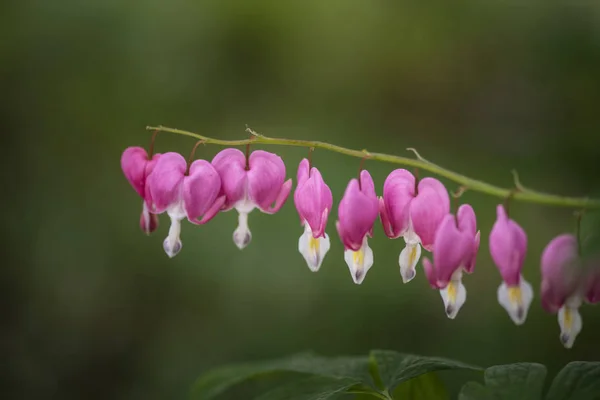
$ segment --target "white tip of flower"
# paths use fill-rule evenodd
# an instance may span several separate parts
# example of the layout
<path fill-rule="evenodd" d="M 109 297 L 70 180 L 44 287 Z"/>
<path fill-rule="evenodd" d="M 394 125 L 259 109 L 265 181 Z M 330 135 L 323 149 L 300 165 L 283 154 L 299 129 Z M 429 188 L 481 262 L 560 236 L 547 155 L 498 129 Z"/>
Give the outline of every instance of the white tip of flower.
<path fill-rule="evenodd" d="M 182 247 L 182 243 L 180 239 L 181 223 L 181 219 L 177 216 L 171 216 L 170 214 L 171 224 L 169 229 L 169 233 L 163 244 L 163 248 L 166 254 L 171 258 L 175 256 L 180 252 Z"/>
<path fill-rule="evenodd" d="M 304 258 L 310 270 L 316 273 L 320 268 L 326 254 L 330 248 L 330 241 L 329 237 L 326 233 L 324 237 L 314 238 L 308 223 L 305 223 L 305 231 L 300 237 L 298 243 L 298 249 Z"/>
<path fill-rule="evenodd" d="M 373 264 L 374 257 L 372 249 L 368 245 L 367 237 L 365 236 L 361 248 L 357 251 L 353 251 L 349 249 L 345 250 L 344 258 L 349 268 L 352 277 L 355 284 L 361 284 L 363 281 L 368 271 Z"/>
<path fill-rule="evenodd" d="M 411 281 L 416 275 L 416 266 L 420 258 L 421 254 L 421 247 L 419 243 L 407 243 L 406 247 L 401 251 L 399 258 L 400 273 L 404 284 Z"/>
<path fill-rule="evenodd" d="M 180 239 L 178 238 L 174 241 L 168 237 L 164 240 L 163 244 L 163 248 L 166 254 L 171 258 L 175 257 L 181 250 L 182 248 L 182 243 Z"/>
<path fill-rule="evenodd" d="M 529 308 L 533 299 L 533 290 L 531 285 L 521 276 L 520 279 L 520 284 L 517 286 L 512 286 L 508 287 L 504 282 L 499 286 L 497 294 L 498 301 L 506 310 L 510 317 L 516 325 L 521 325 L 525 322 Z"/>
<path fill-rule="evenodd" d="M 560 336 L 560 340 L 564 347 L 568 349 L 572 347 L 578 334 L 582 331 L 582 319 L 578 309 L 579 305 L 574 306 L 567 303 L 560 308 L 558 314 L 558 320 L 561 331 Z"/>
<path fill-rule="evenodd" d="M 449 283 L 444 289 L 440 289 L 440 294 L 444 303 L 445 310 L 446 314 L 450 319 L 454 319 L 464 304 L 466 300 L 466 289 L 462 282 L 460 278 L 456 280 L 452 279 Z"/>
<path fill-rule="evenodd" d="M 238 216 L 238 225 L 233 234 L 233 240 L 237 247 L 241 250 L 243 249 L 251 242 L 252 236 L 248 226 L 248 214 L 246 213 L 240 212 Z"/>

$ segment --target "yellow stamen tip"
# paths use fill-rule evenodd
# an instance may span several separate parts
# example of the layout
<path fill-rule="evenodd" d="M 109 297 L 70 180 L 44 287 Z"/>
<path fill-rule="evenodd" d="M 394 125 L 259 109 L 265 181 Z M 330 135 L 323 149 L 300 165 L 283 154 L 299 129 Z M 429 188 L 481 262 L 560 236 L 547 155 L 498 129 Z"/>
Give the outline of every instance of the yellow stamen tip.
<path fill-rule="evenodd" d="M 353 253 L 353 258 L 354 264 L 361 266 L 364 264 L 364 253 L 362 249 Z"/>
<path fill-rule="evenodd" d="M 508 293 L 509 301 L 513 304 L 521 304 L 522 302 L 522 297 L 521 288 L 518 286 L 508 287 Z"/>
<path fill-rule="evenodd" d="M 448 289 L 447 294 L 448 292 L 448 298 L 451 304 L 456 302 L 457 290 L 456 285 L 453 283 L 451 281 L 448 285 Z"/>
<path fill-rule="evenodd" d="M 318 252 L 320 248 L 320 242 L 317 237 L 317 239 L 316 239 L 311 235 L 309 239 L 309 247 L 313 252 L 318 253 Z"/>
<path fill-rule="evenodd" d="M 409 265 L 411 265 L 411 267 L 414 263 L 417 255 L 417 249 L 415 245 L 411 250 L 409 256 Z"/>

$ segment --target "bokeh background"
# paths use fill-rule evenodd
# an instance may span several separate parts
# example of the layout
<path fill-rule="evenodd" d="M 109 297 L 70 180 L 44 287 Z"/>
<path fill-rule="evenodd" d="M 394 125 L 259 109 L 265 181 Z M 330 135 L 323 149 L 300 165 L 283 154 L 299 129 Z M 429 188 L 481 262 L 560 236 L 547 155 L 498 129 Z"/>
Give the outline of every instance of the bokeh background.
<path fill-rule="evenodd" d="M 516 327 L 495 300 L 500 278 L 489 256 L 487 240 L 500 199 L 469 191 L 460 199 L 475 206 L 483 239 L 475 274 L 465 278 L 469 300 L 453 322 L 445 316 L 439 294 L 430 289 L 420 267 L 415 281 L 403 286 L 396 261 L 403 242 L 386 238 L 378 221 L 371 241 L 376 261 L 362 286 L 352 283 L 335 229 L 336 206 L 328 225 L 332 246 L 319 273 L 311 273 L 296 248 L 301 229 L 291 198 L 277 215 L 251 213 L 252 244 L 240 252 L 230 239 L 237 221 L 235 211 L 221 214 L 205 227 L 182 226 L 183 251 L 171 260 L 161 250 L 169 221 L 163 216 L 159 230 L 147 238 L 138 227 L 141 202 L 122 175 L 119 159 L 126 146 L 150 144 L 146 125 L 161 124 L 220 138 L 244 139 L 246 124 L 264 135 L 327 141 L 353 148 L 407 155 L 406 147 L 416 147 L 424 157 L 460 173 L 507 187 L 512 185 L 511 169 L 517 169 L 525 186 L 565 195 L 598 196 L 600 147 L 600 7 L 596 2 L 518 1 L 408 3 L 393 1 L 206 1 L 28 0 L 4 2 L 0 13 L 3 165 L 2 172 L 2 361 L 5 398 L 167 399 L 184 398 L 195 378 L 208 369 L 225 363 L 270 358 L 311 349 L 325 355 L 362 354 L 373 348 L 451 357 L 482 365 L 523 361 L 543 362 L 553 374 L 569 360 L 599 360 L 600 307 L 583 306 L 584 328 L 572 351 L 561 347 L 556 317 L 543 312 L 537 295 L 525 326 Z M 574 229 L 573 210 L 514 202 L 510 213 L 530 235 L 524 274 L 539 291 L 539 253 L 553 236 Z M 338 202 L 349 179 L 356 175 L 360 160 L 317 149 L 313 156 Z M 156 150 L 189 152 L 195 140 L 167 133 L 158 135 Z M 282 156 L 294 181 L 298 162 L 307 155 L 306 149 L 269 147 Z M 379 194 L 392 165 L 367 161 Z M 210 159 L 221 147 L 200 147 L 197 156 Z"/>

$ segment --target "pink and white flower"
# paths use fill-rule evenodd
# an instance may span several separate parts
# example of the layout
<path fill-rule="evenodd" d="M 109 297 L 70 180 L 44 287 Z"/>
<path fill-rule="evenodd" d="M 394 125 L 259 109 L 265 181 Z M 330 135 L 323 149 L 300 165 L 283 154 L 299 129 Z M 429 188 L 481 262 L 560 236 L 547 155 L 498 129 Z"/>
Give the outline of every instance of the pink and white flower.
<path fill-rule="evenodd" d="M 296 208 L 300 217 L 301 223 L 304 227 L 304 232 L 300 237 L 298 244 L 298 248 L 307 263 L 310 270 L 314 272 L 318 271 L 326 254 L 330 248 L 330 240 L 325 231 L 329 214 L 332 208 L 333 199 L 331 190 L 324 181 L 318 169 L 314 167 L 311 168 L 308 159 L 303 159 L 299 166 L 297 174 L 297 186 L 294 195 L 294 200 Z"/>
<path fill-rule="evenodd" d="M 169 257 L 173 257 L 178 254 L 182 247 L 182 243 L 180 239 L 181 220 L 186 218 L 195 225 L 205 224 L 215 217 L 225 202 L 225 196 L 220 195 L 221 180 L 215 168 L 206 160 L 197 160 L 188 165 L 185 159 L 178 153 L 169 152 L 161 156 L 147 182 L 147 201 L 152 212 L 157 213 L 167 212 L 171 220 L 169 233 L 162 246 Z"/>
<path fill-rule="evenodd" d="M 158 219 L 157 215 L 149 211 L 146 200 L 146 183 L 149 176 L 152 172 L 161 154 L 154 154 L 151 160 L 145 149 L 140 147 L 129 147 L 122 153 L 121 160 L 121 167 L 126 178 L 134 189 L 142 199 L 142 211 L 140 217 L 140 228 L 148 235 L 157 229 L 158 225 Z"/>
<path fill-rule="evenodd" d="M 513 220 L 508 217 L 503 205 L 497 205 L 497 218 L 489 237 L 489 244 L 491 256 L 503 279 L 503 283 L 499 287 L 497 293 L 498 301 L 505 309 L 515 324 L 520 325 L 525 322 L 529 308 L 534 296 L 532 287 L 524 278 L 521 272 L 527 249 L 527 237 L 523 229 Z"/>
<path fill-rule="evenodd" d="M 361 284 L 372 265 L 374 259 L 372 250 L 368 244 L 368 237 L 373 237 L 373 226 L 378 214 L 378 202 L 372 178 L 368 171 L 364 170 L 360 173 L 359 180 L 353 179 L 349 182 L 338 208 L 338 219 L 336 227 L 341 240 L 345 248 L 344 257 L 353 279 L 356 284 Z"/>
<path fill-rule="evenodd" d="M 436 232 L 443 218 L 450 213 L 450 200 L 447 190 L 441 182 L 433 178 L 425 178 L 417 182 L 414 176 L 405 169 L 396 169 L 389 174 L 384 183 L 383 195 L 379 200 L 380 215 L 384 230 L 387 236 L 393 239 L 403 236 L 406 244 L 399 256 L 400 273 L 404 283 L 411 281 L 416 275 L 415 268 L 421 255 L 421 245 L 428 251 L 432 251 Z"/>
<path fill-rule="evenodd" d="M 267 214 L 274 214 L 281 208 L 287 199 L 292 187 L 292 179 L 285 180 L 286 172 L 285 165 L 281 157 L 269 152 L 258 150 L 252 152 L 247 160 L 243 152 L 237 149 L 231 148 L 220 151 L 212 160 L 212 164 L 220 176 L 222 183 L 221 193 L 227 198 L 223 206 L 223 212 L 234 208 L 239 212 L 238 225 L 234 232 L 233 237 L 234 242 L 239 249 L 243 249 L 250 243 L 252 236 L 248 224 L 248 214 L 256 208 Z"/>

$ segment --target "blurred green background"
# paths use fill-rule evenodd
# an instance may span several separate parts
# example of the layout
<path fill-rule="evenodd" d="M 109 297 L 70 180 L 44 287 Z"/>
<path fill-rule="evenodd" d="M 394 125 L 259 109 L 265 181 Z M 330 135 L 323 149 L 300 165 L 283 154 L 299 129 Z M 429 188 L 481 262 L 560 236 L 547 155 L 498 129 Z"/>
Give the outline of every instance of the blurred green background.
<path fill-rule="evenodd" d="M 461 199 L 474 205 L 483 238 L 475 274 L 465 278 L 469 299 L 454 322 L 446 318 L 439 294 L 429 287 L 420 266 L 416 280 L 403 286 L 396 261 L 404 242 L 386 238 L 378 220 L 371 243 L 376 261 L 362 286 L 352 283 L 335 228 L 337 205 L 326 228 L 333 244 L 319 273 L 311 273 L 296 248 L 301 229 L 291 197 L 278 215 L 251 214 L 252 245 L 240 252 L 230 239 L 237 221 L 235 211 L 221 214 L 205 227 L 182 226 L 183 251 L 171 260 L 161 250 L 169 221 L 163 215 L 159 230 L 147 238 L 138 227 L 141 202 L 122 174 L 118 160 L 126 146 L 150 144 L 146 125 L 161 124 L 220 138 L 244 139 L 246 124 L 264 135 L 326 141 L 353 148 L 407 155 L 406 147 L 416 147 L 424 157 L 453 170 L 506 187 L 512 185 L 511 169 L 517 168 L 524 185 L 559 194 L 588 196 L 598 192 L 600 162 L 600 5 L 593 2 L 517 1 L 408 3 L 388 0 L 224 1 L 134 1 L 24 0 L 4 3 L 0 12 L 3 170 L 2 357 L 7 398 L 183 399 L 196 376 L 223 363 L 269 358 L 311 349 L 325 355 L 362 354 L 373 348 L 450 357 L 482 365 L 522 361 L 546 362 L 552 375 L 569 360 L 599 360 L 600 307 L 583 306 L 584 328 L 572 350 L 563 349 L 555 316 L 544 313 L 536 296 L 525 326 L 516 327 L 495 300 L 500 277 L 489 256 L 487 241 L 499 199 L 468 191 Z M 550 238 L 574 228 L 573 210 L 514 202 L 510 213 L 528 232 L 529 246 L 524 273 L 539 293 L 539 255 Z M 319 150 L 312 156 L 338 202 L 349 179 L 356 175 L 360 160 Z M 195 140 L 167 133 L 158 135 L 156 151 L 189 152 Z M 307 149 L 268 147 L 282 156 L 294 181 L 298 164 Z M 393 165 L 366 161 L 379 193 Z M 221 148 L 206 145 L 196 155 L 209 159 Z"/>

